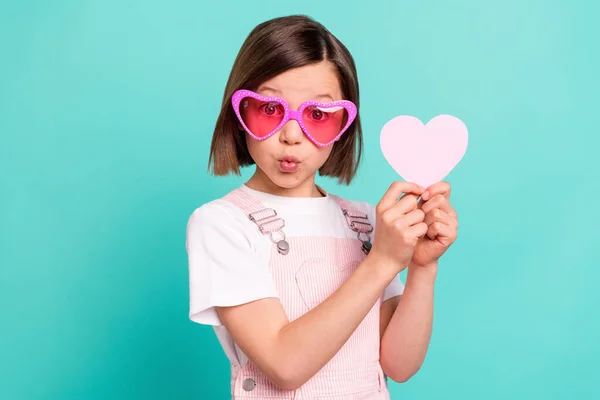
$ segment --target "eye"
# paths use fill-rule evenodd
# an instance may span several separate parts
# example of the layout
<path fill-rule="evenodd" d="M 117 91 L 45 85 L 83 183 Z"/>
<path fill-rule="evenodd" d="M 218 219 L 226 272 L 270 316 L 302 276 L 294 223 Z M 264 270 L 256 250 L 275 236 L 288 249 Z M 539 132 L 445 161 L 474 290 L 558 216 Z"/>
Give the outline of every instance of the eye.
<path fill-rule="evenodd" d="M 330 114 L 328 111 L 331 109 L 325 109 L 321 107 L 313 106 L 308 108 L 307 107 L 306 114 L 305 115 L 313 121 L 316 122 L 323 122 L 329 119 L 330 118 Z"/>
<path fill-rule="evenodd" d="M 261 106 L 261 111 L 265 114 L 269 116 L 275 115 L 279 110 L 280 106 L 278 103 L 274 102 L 269 102 L 271 103 L 266 103 Z"/>
<path fill-rule="evenodd" d="M 324 117 L 324 113 L 320 110 L 318 109 L 314 109 L 312 112 L 312 118 L 316 120 L 320 120 Z"/>

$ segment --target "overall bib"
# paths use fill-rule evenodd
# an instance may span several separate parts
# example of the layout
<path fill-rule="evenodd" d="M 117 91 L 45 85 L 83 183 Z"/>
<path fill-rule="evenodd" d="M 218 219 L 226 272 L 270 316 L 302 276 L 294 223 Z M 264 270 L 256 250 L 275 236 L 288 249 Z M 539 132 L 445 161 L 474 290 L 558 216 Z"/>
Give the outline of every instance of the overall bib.
<path fill-rule="evenodd" d="M 237 189 L 225 195 L 226 199 L 242 209 L 249 219 L 255 223 L 262 234 L 269 235 L 273 243 L 269 268 L 281 302 L 290 321 L 295 320 L 321 303 L 337 290 L 350 276 L 364 259 L 370 247 L 368 235 L 373 229 L 364 213 L 359 212 L 348 202 L 336 196 L 330 195 L 337 203 L 351 229 L 358 233 L 356 238 L 310 237 L 295 237 L 287 239 L 281 229 L 285 224 L 275 210 L 266 207 L 251 195 Z M 258 399 L 281 400 L 285 399 L 308 400 L 390 400 L 386 377 L 381 368 L 379 361 L 380 340 L 379 321 L 382 295 L 341 349 L 320 371 L 297 390 L 289 391 L 281 389 L 270 381 L 250 359 L 243 367 L 232 365 L 231 391 L 233 399 Z"/>

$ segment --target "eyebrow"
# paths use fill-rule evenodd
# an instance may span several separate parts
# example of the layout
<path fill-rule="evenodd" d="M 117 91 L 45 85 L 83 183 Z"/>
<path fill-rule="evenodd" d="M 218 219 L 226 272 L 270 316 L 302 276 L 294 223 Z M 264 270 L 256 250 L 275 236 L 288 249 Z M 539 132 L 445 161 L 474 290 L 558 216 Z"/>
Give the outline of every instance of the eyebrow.
<path fill-rule="evenodd" d="M 281 95 L 281 91 L 277 89 L 270 87 L 265 86 L 260 88 L 259 88 L 258 92 L 260 93 L 265 91 L 269 91 L 275 94 L 280 96 Z M 325 99 L 329 99 L 332 101 L 334 100 L 332 96 L 330 94 L 326 93 L 322 93 L 314 97 L 314 99 L 318 99 L 320 98 Z"/>
<path fill-rule="evenodd" d="M 273 92 L 278 95 L 282 93 L 281 92 L 280 90 L 265 86 L 258 89 L 259 94 L 261 92 L 268 91 Z"/>
<path fill-rule="evenodd" d="M 334 100 L 332 96 L 328 94 L 324 93 L 322 94 L 320 94 L 315 97 L 317 99 L 319 98 L 328 99 L 332 101 Z"/>

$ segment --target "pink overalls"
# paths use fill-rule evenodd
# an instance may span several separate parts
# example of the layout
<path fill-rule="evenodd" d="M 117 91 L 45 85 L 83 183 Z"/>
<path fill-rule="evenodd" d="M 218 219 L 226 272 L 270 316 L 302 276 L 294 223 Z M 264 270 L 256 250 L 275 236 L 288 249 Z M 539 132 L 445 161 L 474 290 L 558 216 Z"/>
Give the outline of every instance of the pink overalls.
<path fill-rule="evenodd" d="M 373 229 L 364 213 L 359 212 L 348 202 L 336 196 L 330 195 L 339 205 L 351 229 L 357 232 L 357 238 L 326 238 L 320 237 L 286 238 L 282 230 L 285 224 L 273 209 L 268 209 L 257 200 L 237 188 L 224 197 L 243 210 L 263 234 L 269 235 L 274 244 L 271 255 L 270 270 L 282 304 L 290 321 L 296 319 L 322 302 L 342 285 L 366 256 L 370 248 L 368 233 Z M 390 399 L 386 378 L 379 363 L 380 336 L 379 329 L 380 308 L 382 297 L 376 303 L 343 347 L 318 373 L 297 390 L 291 391 L 282 390 L 268 379 L 250 359 L 243 367 L 232 365 L 231 391 L 233 399 L 261 399 L 278 400 L 282 399 L 313 400 L 377 400 Z"/>

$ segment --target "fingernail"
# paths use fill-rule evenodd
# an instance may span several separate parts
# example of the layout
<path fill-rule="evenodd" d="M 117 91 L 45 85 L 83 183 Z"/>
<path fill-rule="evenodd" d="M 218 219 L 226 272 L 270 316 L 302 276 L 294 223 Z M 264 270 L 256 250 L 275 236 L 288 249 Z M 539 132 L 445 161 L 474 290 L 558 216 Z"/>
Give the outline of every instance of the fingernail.
<path fill-rule="evenodd" d="M 421 197 L 426 200 L 428 198 L 429 194 L 429 193 L 427 190 L 426 193 L 425 191 Z"/>

